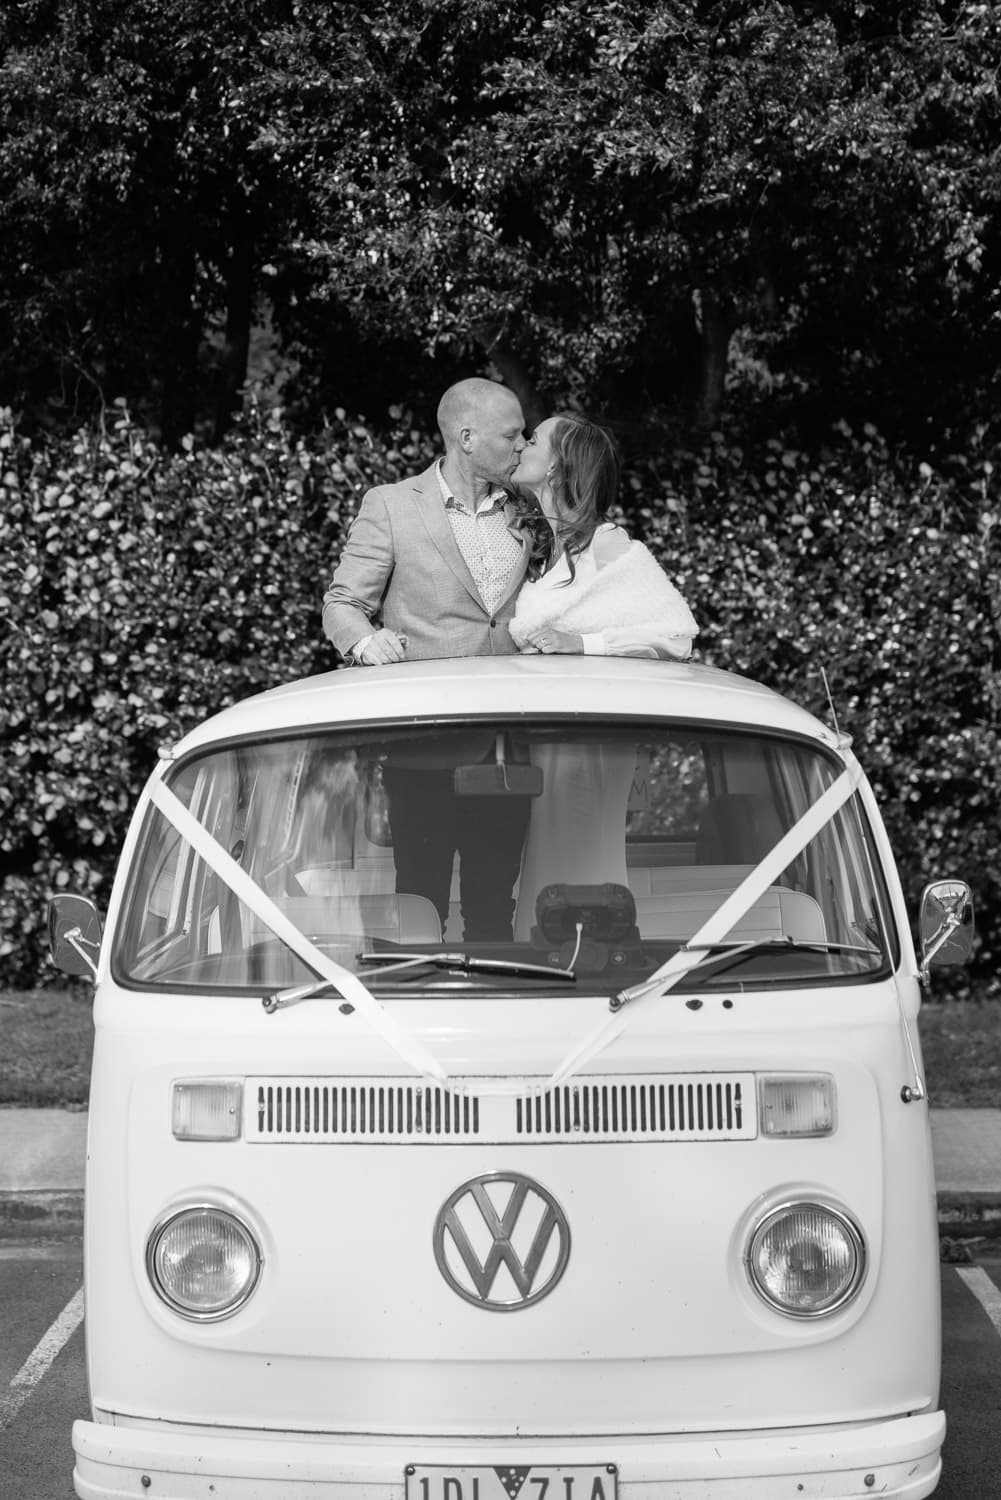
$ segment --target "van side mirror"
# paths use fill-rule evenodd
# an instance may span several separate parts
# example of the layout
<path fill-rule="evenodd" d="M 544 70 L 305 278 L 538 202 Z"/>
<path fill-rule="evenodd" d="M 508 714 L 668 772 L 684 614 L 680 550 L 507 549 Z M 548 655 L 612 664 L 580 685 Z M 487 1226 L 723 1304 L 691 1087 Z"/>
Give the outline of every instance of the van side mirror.
<path fill-rule="evenodd" d="M 927 979 L 929 968 L 960 965 L 968 961 L 972 951 L 974 936 L 974 905 L 972 891 L 964 880 L 941 880 L 930 883 L 923 892 L 919 916 L 921 944 L 921 977 Z"/>
<path fill-rule="evenodd" d="M 56 967 L 67 974 L 95 978 L 97 971 L 97 963 L 102 937 L 102 923 L 96 908 L 88 898 L 71 895 L 57 895 L 50 900 L 48 911 L 48 936 L 51 955 Z"/>

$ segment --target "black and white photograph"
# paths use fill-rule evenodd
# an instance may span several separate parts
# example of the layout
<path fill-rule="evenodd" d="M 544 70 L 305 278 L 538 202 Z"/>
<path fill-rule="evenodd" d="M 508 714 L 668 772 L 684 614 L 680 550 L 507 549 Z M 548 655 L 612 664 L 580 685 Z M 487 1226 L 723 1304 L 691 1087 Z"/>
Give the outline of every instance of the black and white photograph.
<path fill-rule="evenodd" d="M 1001 7 L 954 0 L 8 0 L 0 13 L 0 1500 L 1001 1500 Z"/>

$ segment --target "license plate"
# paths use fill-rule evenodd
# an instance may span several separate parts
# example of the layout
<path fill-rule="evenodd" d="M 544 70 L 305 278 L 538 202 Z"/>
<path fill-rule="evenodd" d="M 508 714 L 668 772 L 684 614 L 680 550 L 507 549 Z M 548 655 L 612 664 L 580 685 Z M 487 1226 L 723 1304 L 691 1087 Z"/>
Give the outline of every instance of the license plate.
<path fill-rule="evenodd" d="M 406 1500 L 617 1500 L 617 1466 L 613 1464 L 589 1465 L 501 1465 L 442 1466 L 408 1465 L 405 1470 Z"/>

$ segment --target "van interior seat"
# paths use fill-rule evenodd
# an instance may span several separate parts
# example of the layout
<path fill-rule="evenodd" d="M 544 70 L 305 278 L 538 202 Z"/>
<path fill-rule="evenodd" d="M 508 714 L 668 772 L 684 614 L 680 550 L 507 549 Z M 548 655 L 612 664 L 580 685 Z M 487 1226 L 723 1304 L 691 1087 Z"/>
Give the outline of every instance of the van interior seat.
<path fill-rule="evenodd" d="M 735 941 L 789 938 L 805 942 L 826 941 L 825 921 L 819 903 L 810 895 L 779 886 L 771 886 L 724 936 Z M 733 886 L 724 889 L 666 892 L 636 898 L 638 928 L 642 937 L 683 940 L 693 936 L 732 892 Z"/>
<path fill-rule="evenodd" d="M 354 895 L 367 894 L 391 895 L 395 893 L 395 866 L 390 858 L 377 861 L 362 860 L 355 866 L 332 864 L 294 870 L 296 885 L 309 896 L 336 898 L 348 894 Z"/>
<path fill-rule="evenodd" d="M 636 898 L 679 892 L 734 890 L 754 868 L 753 864 L 705 865 L 671 865 L 656 867 L 635 867 L 630 864 L 627 868 L 629 886 Z"/>
<path fill-rule="evenodd" d="M 633 837 L 627 831 L 626 844 L 626 861 L 628 869 L 677 865 L 692 865 L 695 859 L 695 840 L 666 839 L 653 837 Z"/>
<path fill-rule="evenodd" d="M 414 893 L 339 893 L 335 896 L 296 896 L 276 898 L 275 903 L 306 935 L 329 936 L 344 934 L 386 939 L 403 944 L 440 943 L 442 937 L 440 920 L 436 908 L 428 898 Z"/>

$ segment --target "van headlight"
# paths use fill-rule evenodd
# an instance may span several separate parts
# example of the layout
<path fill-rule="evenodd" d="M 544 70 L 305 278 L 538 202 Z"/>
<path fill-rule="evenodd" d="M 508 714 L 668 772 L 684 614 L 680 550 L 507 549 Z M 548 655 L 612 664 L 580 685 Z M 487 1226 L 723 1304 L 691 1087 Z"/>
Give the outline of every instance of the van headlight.
<path fill-rule="evenodd" d="M 844 1307 L 858 1292 L 864 1279 L 866 1267 L 865 1243 L 860 1230 L 844 1211 L 821 1203 L 806 1201 L 786 1203 L 770 1212 L 751 1232 L 745 1256 L 746 1270 L 754 1290 L 770 1306 L 783 1314 L 804 1319 L 822 1316 Z"/>
<path fill-rule="evenodd" d="M 146 1248 L 147 1274 L 156 1293 L 174 1311 L 192 1320 L 211 1321 L 230 1316 L 245 1304 L 257 1284 L 262 1264 L 261 1250 L 250 1228 L 232 1213 L 209 1204 L 183 1208 L 159 1223 L 150 1234 Z"/>

